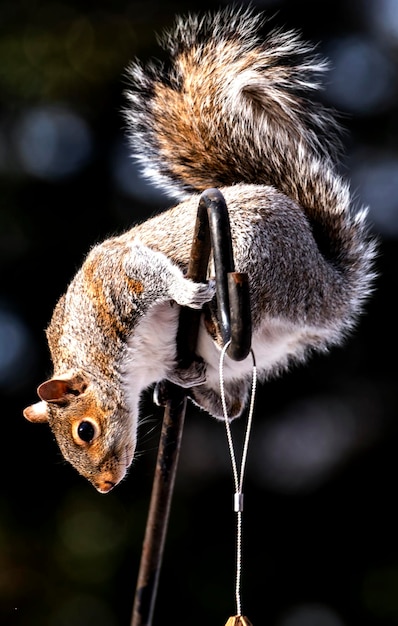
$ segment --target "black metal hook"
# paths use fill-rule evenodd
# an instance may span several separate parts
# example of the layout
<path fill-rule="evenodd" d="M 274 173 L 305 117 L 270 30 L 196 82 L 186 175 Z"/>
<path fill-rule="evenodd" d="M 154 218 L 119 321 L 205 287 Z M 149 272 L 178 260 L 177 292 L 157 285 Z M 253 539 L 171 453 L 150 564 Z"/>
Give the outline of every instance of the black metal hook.
<path fill-rule="evenodd" d="M 235 271 L 228 209 L 223 195 L 219 189 L 211 188 L 203 192 L 200 197 L 187 276 L 198 282 L 206 281 L 210 254 L 212 249 L 216 282 L 217 316 L 223 343 L 231 342 L 226 352 L 233 360 L 240 361 L 248 356 L 251 346 L 251 313 L 248 278 L 247 274 Z M 188 364 L 192 359 L 197 345 L 198 321 L 201 313 L 182 309 L 178 342 L 181 363 Z"/>
<path fill-rule="evenodd" d="M 204 227 L 205 223 L 209 228 L 213 253 L 216 282 L 218 320 L 220 325 L 220 330 L 224 345 L 229 341 L 231 342 L 226 354 L 236 361 L 242 360 L 248 356 L 251 346 L 251 314 L 248 278 L 247 274 L 235 271 L 229 218 L 227 206 L 224 197 L 219 189 L 211 188 L 202 193 L 199 204 L 197 219 Z"/>

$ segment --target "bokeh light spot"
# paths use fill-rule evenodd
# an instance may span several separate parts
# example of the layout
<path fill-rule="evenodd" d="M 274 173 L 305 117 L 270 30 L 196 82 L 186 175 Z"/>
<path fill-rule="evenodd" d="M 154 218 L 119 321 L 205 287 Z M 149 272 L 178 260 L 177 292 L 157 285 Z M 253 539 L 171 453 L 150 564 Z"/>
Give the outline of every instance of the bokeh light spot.
<path fill-rule="evenodd" d="M 374 436 L 371 423 L 365 429 L 359 418 L 348 404 L 331 397 L 305 399 L 293 407 L 286 408 L 284 412 L 262 426 L 258 434 L 256 450 L 252 454 L 257 480 L 264 482 L 268 487 L 276 491 L 289 493 L 310 491 L 317 488 L 329 478 L 358 446 L 367 445 L 368 439 Z"/>
<path fill-rule="evenodd" d="M 19 386 L 25 378 L 32 364 L 35 354 L 33 350 L 33 345 L 28 330 L 21 320 L 12 312 L 0 307 L 0 387 L 10 387 Z"/>
<path fill-rule="evenodd" d="M 92 152 L 92 141 L 90 131 L 85 121 L 75 113 L 65 108 L 56 106 L 29 109 L 16 126 L 15 137 L 16 146 L 23 169 L 29 174 L 46 179 L 57 179 L 70 176 L 78 172 L 87 163 Z"/>
<path fill-rule="evenodd" d="M 344 626 L 342 621 L 338 615 L 333 610 L 326 606 L 314 604 L 295 606 L 278 622 L 277 626 Z"/>
<path fill-rule="evenodd" d="M 375 229 L 381 234 L 388 237 L 398 237 L 398 156 L 385 153 L 370 153 L 366 150 L 366 154 L 359 155 L 351 170 L 351 181 L 353 189 L 358 193 L 362 203 L 369 207 L 369 214 Z"/>
<path fill-rule="evenodd" d="M 78 554 L 82 554 L 93 555 L 97 553 L 107 552 L 117 546 L 123 538 L 119 527 L 114 520 L 108 516 L 103 512 L 94 510 L 87 510 L 85 511 L 77 511 L 69 517 L 65 518 L 60 529 L 62 540 L 70 552 Z"/>
<path fill-rule="evenodd" d="M 367 0 L 361 7 L 368 21 L 370 27 L 382 35 L 389 37 L 396 42 L 398 38 L 398 5 L 397 0 Z"/>
<path fill-rule="evenodd" d="M 46 622 L 50 626 L 87 626 L 90 624 L 97 626 L 115 626 L 116 622 L 115 618 L 110 609 L 109 605 L 100 598 L 85 594 L 76 594 L 64 599 L 60 598 L 58 610 L 51 615 Z"/>
<path fill-rule="evenodd" d="M 327 49 L 326 53 L 331 62 L 331 68 L 326 94 L 333 104 L 342 109 L 359 114 L 368 114 L 377 111 L 386 106 L 395 89 L 394 73 L 391 62 L 380 50 L 371 39 L 354 35 L 334 40 Z"/>

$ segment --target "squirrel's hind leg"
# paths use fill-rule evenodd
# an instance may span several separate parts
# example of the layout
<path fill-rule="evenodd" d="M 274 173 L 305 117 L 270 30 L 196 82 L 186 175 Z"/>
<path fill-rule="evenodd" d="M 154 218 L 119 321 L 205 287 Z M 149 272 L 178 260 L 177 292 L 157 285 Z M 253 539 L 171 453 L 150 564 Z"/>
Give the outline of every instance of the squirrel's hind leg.
<path fill-rule="evenodd" d="M 184 388 L 190 388 L 194 386 L 202 385 L 206 380 L 206 364 L 200 357 L 196 357 L 188 367 L 180 367 L 176 366 L 171 372 L 167 373 L 167 380 L 176 384 Z"/>
<path fill-rule="evenodd" d="M 224 383 L 225 400 L 228 418 L 232 419 L 240 416 L 245 408 L 248 398 L 250 386 L 250 381 L 245 379 L 240 380 L 228 381 Z M 219 419 L 224 419 L 224 414 L 220 392 L 204 384 L 190 388 L 188 395 L 193 402 L 195 404 L 209 413 L 213 416 Z"/>

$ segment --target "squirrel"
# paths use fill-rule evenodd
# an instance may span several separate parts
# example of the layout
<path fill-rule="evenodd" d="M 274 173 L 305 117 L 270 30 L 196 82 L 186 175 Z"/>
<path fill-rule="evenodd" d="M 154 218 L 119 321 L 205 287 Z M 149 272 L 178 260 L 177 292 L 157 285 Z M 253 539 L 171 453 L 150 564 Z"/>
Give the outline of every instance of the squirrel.
<path fill-rule="evenodd" d="M 39 401 L 24 410 L 24 416 L 33 423 L 48 423 L 63 455 L 100 493 L 107 493 L 125 477 L 135 455 L 142 393 L 157 381 L 168 380 L 185 387 L 192 402 L 217 418 L 223 418 L 218 369 L 222 343 L 217 324 L 209 324 L 215 300 L 214 278 L 199 284 L 186 277 L 199 196 L 205 189 L 219 187 L 228 205 L 235 269 L 248 274 L 252 321 L 252 348 L 261 382 L 281 374 L 293 364 L 304 363 L 311 354 L 342 343 L 355 326 L 373 287 L 376 244 L 366 220 L 367 208 L 354 206 L 348 184 L 337 171 L 340 149 L 339 124 L 328 108 L 310 98 L 328 64 L 297 31 L 271 27 L 262 35 L 268 20 L 261 11 L 233 6 L 200 15 L 179 16 L 158 41 L 169 56 L 167 62 L 154 61 L 145 65 L 136 60 L 127 69 L 126 109 L 123 113 L 131 148 L 146 177 L 174 197 L 177 204 L 92 247 L 79 270 L 56 305 L 46 332 L 54 370 L 51 378 L 38 386 Z M 226 355 L 224 365 L 225 397 L 231 419 L 240 415 L 247 404 L 253 360 L 234 361 Z M 196 360 L 186 370 L 177 367 L 176 342 L 180 306 L 202 309 Z"/>

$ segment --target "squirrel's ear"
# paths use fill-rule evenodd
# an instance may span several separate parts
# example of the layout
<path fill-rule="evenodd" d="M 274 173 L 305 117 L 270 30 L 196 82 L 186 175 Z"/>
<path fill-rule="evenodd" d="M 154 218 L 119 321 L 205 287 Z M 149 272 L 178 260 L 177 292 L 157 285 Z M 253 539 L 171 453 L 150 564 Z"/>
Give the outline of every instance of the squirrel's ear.
<path fill-rule="evenodd" d="M 42 401 L 30 406 L 24 409 L 23 414 L 26 419 L 34 423 L 43 423 L 48 421 L 48 417 L 47 408 L 46 402 Z"/>
<path fill-rule="evenodd" d="M 38 387 L 37 392 L 40 398 L 46 402 L 61 403 L 67 403 L 71 398 L 71 396 L 78 396 L 86 390 L 87 384 L 80 375 L 67 375 L 47 380 Z"/>

